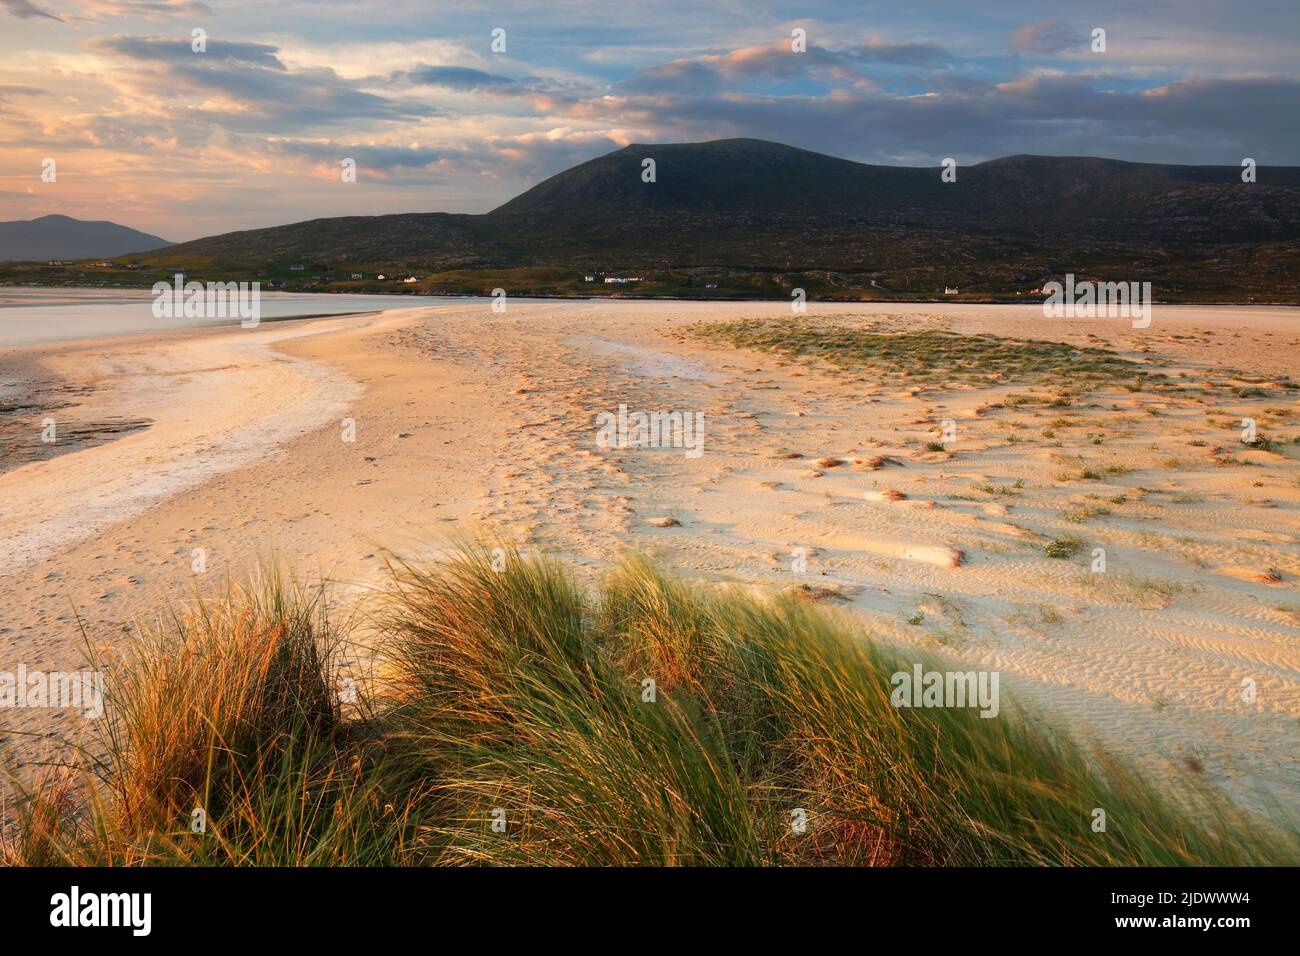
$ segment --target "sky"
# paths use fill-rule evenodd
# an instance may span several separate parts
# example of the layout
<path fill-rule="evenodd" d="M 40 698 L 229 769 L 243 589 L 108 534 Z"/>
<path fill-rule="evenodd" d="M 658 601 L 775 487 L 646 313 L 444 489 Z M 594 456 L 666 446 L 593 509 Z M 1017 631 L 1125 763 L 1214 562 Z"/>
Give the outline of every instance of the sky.
<path fill-rule="evenodd" d="M 329 216 L 438 211 L 484 213 L 551 174 L 628 144 L 757 137 L 868 163 L 938 166 L 948 156 L 964 165 L 1011 154 L 1086 155 L 1166 163 L 1300 164 L 1300 0 L 1056 2 L 802 2 L 667 0 L 488 2 L 301 0 L 0 0 L 0 221 L 54 214 L 119 222 L 173 241 Z M 347 159 L 356 162 L 355 182 L 341 175 Z M 1105 50 L 1093 50 L 1095 30 L 1104 30 Z"/>

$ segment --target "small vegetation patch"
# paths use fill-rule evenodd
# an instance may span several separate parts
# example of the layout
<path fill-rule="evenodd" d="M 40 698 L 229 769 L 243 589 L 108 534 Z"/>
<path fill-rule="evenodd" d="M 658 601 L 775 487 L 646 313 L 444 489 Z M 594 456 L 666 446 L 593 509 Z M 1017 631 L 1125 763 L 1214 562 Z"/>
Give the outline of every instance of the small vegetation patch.
<path fill-rule="evenodd" d="M 1044 552 L 1048 558 L 1065 559 L 1071 558 L 1083 548 L 1085 543 L 1081 537 L 1074 535 L 1070 535 L 1065 537 L 1053 540 L 1044 545 Z"/>
<path fill-rule="evenodd" d="M 845 323 L 842 318 L 830 317 L 823 319 L 757 319 L 693 324 L 687 331 L 700 339 L 789 356 L 823 361 L 840 366 L 866 366 L 908 377 L 913 383 L 937 380 L 985 385 L 992 381 L 1036 381 L 1067 378 L 1076 389 L 1124 378 L 1131 379 L 1141 366 L 1108 350 L 1033 339 L 1013 339 L 990 335 L 967 335 L 932 329 L 904 332 L 887 332 Z M 1038 396 L 1015 395 L 1006 400 L 1011 404 L 1062 405 L 1058 395 Z"/>

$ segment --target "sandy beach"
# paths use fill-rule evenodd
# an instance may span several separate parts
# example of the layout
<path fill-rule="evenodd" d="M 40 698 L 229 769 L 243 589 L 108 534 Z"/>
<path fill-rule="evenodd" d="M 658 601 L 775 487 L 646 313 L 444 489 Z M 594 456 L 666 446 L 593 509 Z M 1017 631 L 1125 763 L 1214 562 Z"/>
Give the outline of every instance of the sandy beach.
<path fill-rule="evenodd" d="M 989 378 L 942 387 L 708 341 L 687 332 L 692 323 L 791 317 L 788 304 L 661 302 L 513 302 L 499 315 L 484 301 L 393 312 L 16 348 L 0 353 L 0 380 L 65 388 L 53 417 L 73 434 L 86 423 L 135 422 L 132 428 L 51 456 L 23 456 L 14 437 L 0 479 L 0 662 L 73 670 L 85 660 L 82 628 L 99 649 L 125 642 L 124 627 L 273 557 L 300 576 L 333 580 L 337 600 L 383 584 L 383 549 L 417 557 L 435 555 L 455 536 L 499 531 L 529 550 L 561 554 L 594 573 L 626 548 L 645 551 L 691 576 L 792 589 L 856 615 L 871 634 L 1001 673 L 1004 692 L 1154 772 L 1171 764 L 1205 775 L 1246 804 L 1300 797 L 1300 597 L 1300 473 L 1295 444 L 1246 448 L 1239 438 L 1244 417 L 1272 438 L 1300 433 L 1300 395 L 1269 380 L 1300 368 L 1300 309 L 1158 307 L 1152 327 L 1135 331 L 1123 320 L 1046 320 L 1037 306 L 811 305 L 804 320 L 889 332 L 928 329 L 1103 348 L 1188 385 L 1173 394 L 1102 384 L 1064 408 L 1014 398 L 1053 385 Z M 601 448 L 596 419 L 623 406 L 633 410 L 703 413 L 704 431 L 698 458 L 679 448 Z M 35 733 L 69 731 L 73 714 L 30 709 L 5 715 L 12 727 Z M 1077 553 L 1053 559 L 1044 546 L 1073 540 Z M 11 744 L 27 760 L 42 746 L 28 738 Z M 1105 571 L 1093 570 L 1095 548 L 1104 549 Z"/>

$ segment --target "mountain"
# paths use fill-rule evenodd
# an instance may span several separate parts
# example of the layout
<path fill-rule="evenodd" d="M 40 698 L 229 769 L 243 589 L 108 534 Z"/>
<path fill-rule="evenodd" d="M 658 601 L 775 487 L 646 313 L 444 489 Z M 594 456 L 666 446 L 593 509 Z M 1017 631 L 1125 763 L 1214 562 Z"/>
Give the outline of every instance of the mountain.
<path fill-rule="evenodd" d="M 109 221 L 84 221 L 61 215 L 48 215 L 30 220 L 0 222 L 0 260 L 22 260 L 106 258 L 157 249 L 170 245 L 166 240 Z"/>
<path fill-rule="evenodd" d="M 868 248 L 906 232 L 913 239 L 966 236 L 1005 241 L 1043 240 L 1060 247 L 1065 239 L 1146 245 L 1286 241 L 1300 239 L 1300 167 L 1260 167 L 1257 184 L 1242 184 L 1238 167 L 1158 165 L 1084 157 L 1014 156 L 958 168 L 956 183 L 942 183 L 939 167 L 915 168 L 867 165 L 761 140 L 735 139 L 693 144 L 631 145 L 555 175 L 485 215 L 430 213 L 324 219 L 199 239 L 172 247 L 169 253 L 267 259 L 286 256 L 370 260 L 404 257 L 436 266 L 566 265 L 598 255 L 629 265 L 716 265 L 742 267 L 863 268 L 873 265 Z M 643 159 L 655 159 L 656 182 L 642 182 Z"/>
<path fill-rule="evenodd" d="M 488 214 L 488 218 L 518 228 L 556 230 L 563 222 L 574 237 L 611 218 L 635 230 L 638 220 L 657 223 L 666 218 L 733 217 L 777 226 L 788 221 L 853 221 L 949 230 L 972 234 L 1006 231 L 1021 233 L 1049 228 L 1084 235 L 1108 225 L 1160 241 L 1212 240 L 1217 241 L 1300 237 L 1300 167 L 1260 169 L 1260 183 L 1242 184 L 1238 167 L 1158 165 L 1085 157 L 1012 156 L 957 169 L 956 182 L 944 183 L 939 169 L 865 165 L 770 142 L 742 139 L 666 146 L 633 145 L 572 168 L 541 183 Z M 640 179 L 643 158 L 655 158 L 657 182 L 648 185 Z"/>
<path fill-rule="evenodd" d="M 286 273 L 289 263 L 353 263 L 367 278 L 340 291 L 386 291 L 365 274 L 405 272 L 428 278 L 418 289 L 480 293 L 504 281 L 515 294 L 584 294 L 583 275 L 626 272 L 645 277 L 638 294 L 691 295 L 704 288 L 730 295 L 779 295 L 796 285 L 829 297 L 941 296 L 948 285 L 982 296 L 1025 296 L 1046 277 L 1073 273 L 1109 279 L 1150 279 L 1165 296 L 1183 301 L 1300 301 L 1300 167 L 1258 167 L 1256 183 L 1242 183 L 1240 167 L 1162 165 L 1086 157 L 1013 156 L 957 168 L 956 182 L 943 182 L 940 167 L 911 168 L 862 164 L 772 142 L 732 139 L 702 143 L 628 146 L 558 173 L 484 215 L 417 213 L 368 217 L 337 217 L 208 237 L 159 250 L 159 256 L 207 257 L 214 277 L 246 273 L 285 277 L 291 288 L 323 287 L 326 268 L 315 270 L 312 287 Z M 642 181 L 643 161 L 655 160 L 655 182 Z"/>
<path fill-rule="evenodd" d="M 1239 167 L 1161 165 L 1085 157 L 1013 156 L 958 168 L 956 183 L 943 183 L 938 166 L 921 168 L 868 165 L 762 140 L 736 139 L 691 144 L 653 145 L 634 144 L 555 175 L 494 210 L 492 216 L 562 214 L 586 203 L 607 209 L 653 213 L 741 213 L 844 216 L 914 211 L 998 219 L 1046 221 L 1079 216 L 1142 216 L 1142 206 L 1158 195 L 1175 195 L 1188 202 L 1225 195 L 1241 183 Z M 1275 186 L 1300 187 L 1300 167 L 1282 167 L 1260 172 L 1261 202 Z M 648 185 L 640 180 L 643 159 L 655 158 L 657 181 Z"/>

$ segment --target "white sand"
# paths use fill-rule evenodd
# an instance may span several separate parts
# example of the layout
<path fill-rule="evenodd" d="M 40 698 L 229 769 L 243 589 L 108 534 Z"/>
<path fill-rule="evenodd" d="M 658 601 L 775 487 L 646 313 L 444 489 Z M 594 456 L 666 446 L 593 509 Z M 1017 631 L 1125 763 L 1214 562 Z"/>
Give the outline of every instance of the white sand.
<path fill-rule="evenodd" d="M 433 554 L 451 533 L 494 527 L 597 568 L 628 546 L 650 550 L 688 573 L 773 587 L 837 585 L 872 633 L 1001 672 L 1003 691 L 1156 771 L 1167 759 L 1195 767 L 1248 803 L 1266 791 L 1293 803 L 1300 794 L 1300 597 L 1300 470 L 1293 445 L 1279 455 L 1244 449 L 1221 421 L 1253 415 L 1268 435 L 1300 434 L 1296 392 L 1241 398 L 1220 389 L 1205 399 L 1106 390 L 1076 404 L 1079 425 L 1056 429 L 1059 448 L 1041 434 L 1061 408 L 986 408 L 1016 386 L 914 391 L 854 374 L 838 378 L 768 355 L 703 344 L 681 335 L 681 326 L 700 319 L 789 315 L 787 305 L 613 302 L 518 304 L 494 315 L 486 303 L 370 316 L 89 344 L 30 355 L 56 373 L 95 381 L 93 411 L 156 419 L 147 432 L 0 475 L 0 659 L 49 668 L 79 664 L 78 613 L 102 645 L 122 641 L 119 625 L 273 553 L 302 573 L 325 573 L 352 589 L 381 585 L 378 548 Z M 1045 321 L 1033 306 L 810 306 L 810 314 L 880 316 L 893 328 L 935 327 L 1103 345 L 1208 379 L 1230 365 L 1267 377 L 1300 369 L 1300 310 L 1159 307 L 1147 331 L 1117 321 Z M 705 453 L 695 460 L 674 449 L 598 449 L 594 417 L 625 403 L 632 409 L 704 411 Z M 1043 543 L 1070 533 L 1107 550 L 1107 573 L 1091 574 L 1086 551 L 1070 561 L 1046 558 Z M 1063 456 L 1132 469 L 1094 481 L 1068 478 Z M 923 449 L 945 417 L 959 422 L 952 456 Z M 57 726 L 66 720 L 34 712 L 18 716 L 30 728 Z M 209 552 L 208 577 L 190 573 L 192 548 Z M 1111 511 L 1071 523 L 1063 514 L 1082 505 Z M 356 418 L 357 443 L 340 442 L 340 418 Z M 1216 465 L 1208 455 L 1218 445 L 1243 464 Z M 862 462 L 877 454 L 901 460 L 871 471 Z M 807 571 L 791 570 L 796 549 L 807 549 Z M 1246 677 L 1258 688 L 1254 704 L 1241 698 Z"/>

